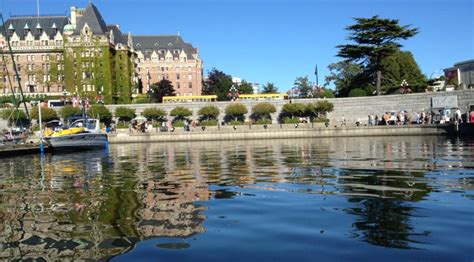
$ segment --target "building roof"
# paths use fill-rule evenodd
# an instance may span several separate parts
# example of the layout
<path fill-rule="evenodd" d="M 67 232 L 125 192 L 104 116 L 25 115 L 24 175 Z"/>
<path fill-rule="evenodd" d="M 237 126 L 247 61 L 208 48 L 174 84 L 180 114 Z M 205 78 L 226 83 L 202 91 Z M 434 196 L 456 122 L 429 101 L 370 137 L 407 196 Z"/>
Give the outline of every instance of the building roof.
<path fill-rule="evenodd" d="M 460 62 L 454 64 L 454 66 L 459 66 L 469 64 L 474 64 L 474 59 L 470 59 L 472 60 L 468 60 Z"/>
<path fill-rule="evenodd" d="M 60 31 L 61 33 L 65 25 L 69 23 L 68 16 L 16 16 L 8 19 L 3 26 L 0 26 L 0 33 L 4 34 L 4 25 L 6 28 L 7 33 L 11 33 L 9 29 L 13 28 L 15 32 L 21 39 L 25 39 L 28 31 L 31 31 L 32 35 L 38 40 L 43 31 L 47 34 L 50 39 L 54 38 L 57 31 Z"/>
<path fill-rule="evenodd" d="M 176 49 L 185 51 L 187 55 L 188 59 L 193 59 L 192 55 L 197 53 L 197 49 L 190 44 L 184 42 L 180 35 L 135 35 L 132 36 L 133 42 L 133 46 L 136 51 L 140 51 L 144 54 L 146 58 L 155 50 L 157 54 L 161 50 L 169 50 L 171 51 Z M 172 52 L 173 56 L 177 55 Z M 163 54 L 159 54 L 160 58 Z"/>
<path fill-rule="evenodd" d="M 107 30 L 108 32 L 112 31 L 113 32 L 114 40 L 115 44 L 120 43 L 124 45 L 127 45 L 127 36 L 122 34 L 122 33 L 117 25 L 107 25 Z"/>
<path fill-rule="evenodd" d="M 87 8 L 85 10 L 83 16 L 79 17 L 78 18 L 75 34 L 80 34 L 81 31 L 86 23 L 94 34 L 104 34 L 108 31 L 107 28 L 106 24 L 102 16 L 98 10 L 93 4 L 89 4 Z"/>

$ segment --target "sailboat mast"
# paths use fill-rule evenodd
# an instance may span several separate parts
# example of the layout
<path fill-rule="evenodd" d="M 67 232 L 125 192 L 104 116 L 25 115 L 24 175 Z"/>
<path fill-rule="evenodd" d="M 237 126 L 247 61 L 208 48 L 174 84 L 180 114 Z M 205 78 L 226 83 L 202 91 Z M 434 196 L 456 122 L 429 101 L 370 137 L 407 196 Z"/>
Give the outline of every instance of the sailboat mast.
<path fill-rule="evenodd" d="M 30 119 L 29 111 L 28 110 L 24 96 L 21 84 L 21 80 L 19 76 L 15 60 L 13 55 L 12 46 L 11 48 L 10 38 L 6 30 L 6 28 L 2 12 L 0 12 L 0 16 L 3 27 L 4 34 L 5 34 L 9 50 L 13 65 L 13 66 L 18 84 L 19 89 L 20 93 L 21 101 L 22 101 L 24 105 L 27 118 Z M 12 94 L 13 96 L 16 94 Z"/>

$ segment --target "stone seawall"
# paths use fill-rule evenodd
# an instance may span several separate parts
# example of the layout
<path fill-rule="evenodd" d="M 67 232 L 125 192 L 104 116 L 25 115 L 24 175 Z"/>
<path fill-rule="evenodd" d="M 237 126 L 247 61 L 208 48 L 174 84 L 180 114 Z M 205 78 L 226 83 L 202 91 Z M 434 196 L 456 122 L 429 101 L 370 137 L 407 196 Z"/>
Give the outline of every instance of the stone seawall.
<path fill-rule="evenodd" d="M 474 89 L 449 92 L 421 93 L 412 94 L 379 96 L 347 98 L 326 99 L 334 104 L 334 111 L 327 115 L 333 123 L 340 123 L 343 114 L 348 123 L 354 123 L 359 119 L 363 123 L 367 123 L 367 116 L 370 114 L 376 114 L 380 115 L 386 112 L 394 110 L 394 111 L 405 110 L 409 112 L 420 112 L 431 108 L 431 100 L 433 97 L 448 96 L 457 96 L 459 106 L 464 113 L 468 110 L 469 105 L 474 105 Z M 223 121 L 225 107 L 230 104 L 236 102 L 210 102 L 206 103 L 200 102 L 192 103 L 149 104 L 113 105 L 106 105 L 112 112 L 119 106 L 125 106 L 135 108 L 138 114 L 142 113 L 145 108 L 156 107 L 164 109 L 169 113 L 172 109 L 178 106 L 184 106 L 193 110 L 193 119 L 198 119 L 198 110 L 203 107 L 211 104 L 217 106 L 221 112 L 218 120 Z M 278 117 L 284 104 L 289 103 L 289 100 L 272 100 L 271 102 L 276 106 L 277 110 L 272 116 L 273 123 L 277 123 Z M 245 116 L 248 118 L 254 105 L 264 101 L 240 101 L 248 107 L 249 113 Z M 293 102 L 310 103 L 318 102 L 318 99 L 294 99 Z"/>
<path fill-rule="evenodd" d="M 381 136 L 402 136 L 425 135 L 443 135 L 447 134 L 443 126 L 420 125 L 406 126 L 401 126 L 339 127 L 331 127 L 327 128 L 321 125 L 302 124 L 296 128 L 292 125 L 269 125 L 266 129 L 262 126 L 236 126 L 236 129 L 230 126 L 220 127 L 209 127 L 204 130 L 197 128 L 194 130 L 186 132 L 181 129 L 177 129 L 173 132 L 160 132 L 155 129 L 145 133 L 134 133 L 130 134 L 126 129 L 119 130 L 117 134 L 110 135 L 109 138 L 110 143 L 134 143 L 141 142 L 145 143 L 156 142 L 180 142 L 203 141 L 245 140 L 276 139 L 301 138 L 332 137 L 351 137 L 362 136 L 366 137 Z"/>

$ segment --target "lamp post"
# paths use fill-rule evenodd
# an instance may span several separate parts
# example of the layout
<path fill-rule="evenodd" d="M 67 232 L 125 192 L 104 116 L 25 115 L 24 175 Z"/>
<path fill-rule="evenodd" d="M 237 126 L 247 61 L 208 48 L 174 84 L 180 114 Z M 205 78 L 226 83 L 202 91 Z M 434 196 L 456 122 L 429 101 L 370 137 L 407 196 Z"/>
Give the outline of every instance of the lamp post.
<path fill-rule="evenodd" d="M 234 101 L 239 97 L 238 88 L 237 90 L 237 85 L 235 82 L 230 88 L 228 93 L 227 96 L 232 100 L 230 101 Z"/>
<path fill-rule="evenodd" d="M 403 94 L 408 90 L 406 90 L 408 85 L 408 84 L 406 80 L 404 79 L 403 79 L 400 86 L 400 93 Z"/>

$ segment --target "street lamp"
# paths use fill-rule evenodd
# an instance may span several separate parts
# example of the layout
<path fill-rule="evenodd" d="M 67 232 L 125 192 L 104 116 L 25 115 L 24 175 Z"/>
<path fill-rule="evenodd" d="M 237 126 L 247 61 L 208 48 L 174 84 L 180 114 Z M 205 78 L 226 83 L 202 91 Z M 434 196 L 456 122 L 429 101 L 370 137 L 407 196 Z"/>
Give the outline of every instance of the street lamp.
<path fill-rule="evenodd" d="M 230 88 L 228 93 L 228 97 L 232 100 L 230 101 L 234 101 L 239 97 L 238 88 L 237 90 L 237 85 L 235 82 Z"/>
<path fill-rule="evenodd" d="M 406 80 L 404 79 L 403 79 L 400 86 L 400 93 L 403 94 L 407 91 L 407 88 L 408 84 Z"/>

